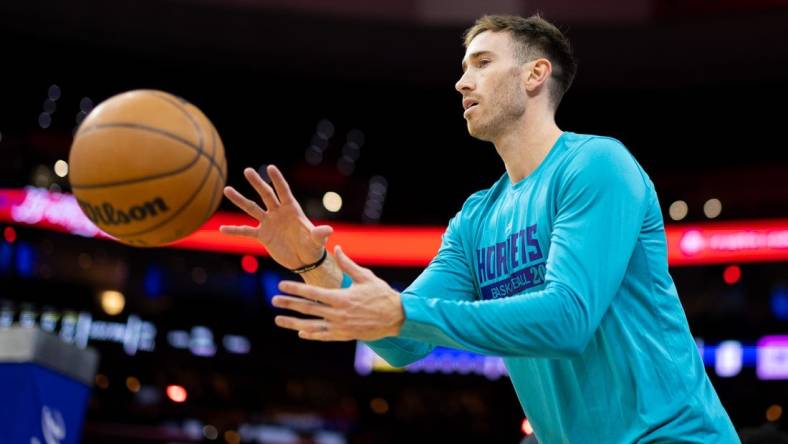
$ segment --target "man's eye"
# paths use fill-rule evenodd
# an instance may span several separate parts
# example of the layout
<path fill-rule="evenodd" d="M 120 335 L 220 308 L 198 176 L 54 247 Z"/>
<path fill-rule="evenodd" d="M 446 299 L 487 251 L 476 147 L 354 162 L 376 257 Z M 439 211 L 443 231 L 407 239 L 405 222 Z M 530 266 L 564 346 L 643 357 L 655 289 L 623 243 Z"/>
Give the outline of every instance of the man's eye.
<path fill-rule="evenodd" d="M 482 67 L 490 63 L 490 60 L 480 60 L 478 64 L 481 68 Z"/>

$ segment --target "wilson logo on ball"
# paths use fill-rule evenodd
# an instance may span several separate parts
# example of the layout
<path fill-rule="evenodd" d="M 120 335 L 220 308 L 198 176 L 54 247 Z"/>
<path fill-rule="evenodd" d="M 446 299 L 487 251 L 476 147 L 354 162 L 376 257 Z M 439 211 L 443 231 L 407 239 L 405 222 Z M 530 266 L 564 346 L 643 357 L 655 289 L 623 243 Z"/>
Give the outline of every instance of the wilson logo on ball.
<path fill-rule="evenodd" d="M 108 202 L 96 205 L 80 200 L 78 202 L 83 211 L 92 222 L 97 225 L 124 225 L 129 223 L 142 221 L 150 217 L 154 217 L 169 210 L 163 198 L 157 197 L 154 199 L 131 207 L 127 210 L 118 209 Z"/>

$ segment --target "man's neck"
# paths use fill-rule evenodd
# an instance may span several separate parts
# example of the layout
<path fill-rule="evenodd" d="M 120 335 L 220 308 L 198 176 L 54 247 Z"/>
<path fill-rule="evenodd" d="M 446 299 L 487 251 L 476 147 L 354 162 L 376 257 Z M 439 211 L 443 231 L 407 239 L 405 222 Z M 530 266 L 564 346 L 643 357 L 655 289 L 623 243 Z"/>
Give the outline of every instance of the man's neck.
<path fill-rule="evenodd" d="M 516 183 L 528 176 L 540 165 L 562 133 L 555 123 L 554 117 L 543 115 L 541 120 L 533 118 L 529 121 L 526 113 L 526 118 L 510 131 L 494 141 L 496 150 L 504 162 L 507 172 L 512 183 Z"/>

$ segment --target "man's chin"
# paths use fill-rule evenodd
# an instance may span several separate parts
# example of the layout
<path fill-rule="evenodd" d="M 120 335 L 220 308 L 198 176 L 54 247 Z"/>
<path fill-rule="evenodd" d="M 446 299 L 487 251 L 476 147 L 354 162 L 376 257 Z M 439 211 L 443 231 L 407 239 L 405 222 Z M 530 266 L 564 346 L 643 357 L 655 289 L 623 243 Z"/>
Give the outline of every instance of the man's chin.
<path fill-rule="evenodd" d="M 468 121 L 467 124 L 467 129 L 470 136 L 477 139 L 484 141 L 489 141 L 489 139 L 486 135 L 482 129 Z"/>

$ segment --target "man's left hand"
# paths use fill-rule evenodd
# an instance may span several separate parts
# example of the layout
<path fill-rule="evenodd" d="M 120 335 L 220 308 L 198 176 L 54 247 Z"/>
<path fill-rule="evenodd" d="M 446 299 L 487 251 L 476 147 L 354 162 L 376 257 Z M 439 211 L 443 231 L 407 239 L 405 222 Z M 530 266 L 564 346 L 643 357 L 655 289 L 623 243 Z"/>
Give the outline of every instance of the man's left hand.
<path fill-rule="evenodd" d="M 298 336 L 304 339 L 321 341 L 374 340 L 398 334 L 405 319 L 399 293 L 394 290 L 370 270 L 357 265 L 337 246 L 334 253 L 341 269 L 351 277 L 353 284 L 347 289 L 326 289 L 292 281 L 280 282 L 279 289 L 294 296 L 277 295 L 272 300 L 273 306 L 294 311 L 315 318 L 307 319 L 289 316 L 277 316 L 274 321 L 278 326 L 298 331 Z"/>

